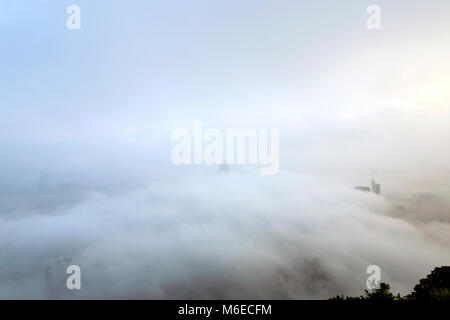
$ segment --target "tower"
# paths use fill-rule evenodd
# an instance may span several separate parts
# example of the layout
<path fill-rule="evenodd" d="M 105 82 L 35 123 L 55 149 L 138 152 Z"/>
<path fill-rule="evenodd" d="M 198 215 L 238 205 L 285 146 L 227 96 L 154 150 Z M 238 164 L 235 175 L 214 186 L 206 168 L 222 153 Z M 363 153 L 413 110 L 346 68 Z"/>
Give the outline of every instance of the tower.
<path fill-rule="evenodd" d="M 378 183 L 372 178 L 371 184 L 372 192 L 373 192 L 378 195 L 380 195 L 381 191 L 381 188 L 379 183 Z"/>

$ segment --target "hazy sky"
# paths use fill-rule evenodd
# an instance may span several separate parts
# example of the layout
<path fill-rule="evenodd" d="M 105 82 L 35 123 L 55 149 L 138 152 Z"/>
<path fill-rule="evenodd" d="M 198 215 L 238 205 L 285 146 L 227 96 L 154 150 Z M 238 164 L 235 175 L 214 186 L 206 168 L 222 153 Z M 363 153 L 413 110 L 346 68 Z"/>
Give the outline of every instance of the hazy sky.
<path fill-rule="evenodd" d="M 366 28 L 366 9 L 370 1 L 226 1 L 152 2 L 112 3 L 100 1 L 80 1 L 82 30 L 72 31 L 66 29 L 66 7 L 73 2 L 35 1 L 2 1 L 0 8 L 0 34 L 2 41 L 0 87 L 2 115 L 0 137 L 3 149 L 11 153 L 8 166 L 41 166 L 47 157 L 63 156 L 62 161 L 83 164 L 105 151 L 109 162 L 120 159 L 125 148 L 147 164 L 149 153 L 157 163 L 169 162 L 170 134 L 176 127 L 191 128 L 193 120 L 202 120 L 206 127 L 280 128 L 282 140 L 292 139 L 285 145 L 283 163 L 287 166 L 307 158 L 313 144 L 329 151 L 325 144 L 335 139 L 370 145 L 373 138 L 389 138 L 412 128 L 406 138 L 412 140 L 428 126 L 446 131 L 449 98 L 448 21 L 446 13 L 450 5 L 445 1 L 378 1 L 382 14 L 382 30 L 371 31 Z M 388 150 L 376 150 L 384 156 L 389 156 Z M 361 153 L 352 153 L 352 157 L 362 157 Z"/>
<path fill-rule="evenodd" d="M 400 215 L 391 199 L 397 197 L 407 198 L 419 191 L 439 192 L 448 200 L 450 171 L 450 112 L 450 37 L 449 2 L 444 0 L 310 1 L 253 0 L 249 1 L 50 1 L 0 0 L 0 254 L 0 297 L 72 297 L 45 282 L 45 269 L 66 255 L 88 270 L 89 280 L 82 297 L 258 297 L 322 298 L 339 293 L 359 294 L 365 284 L 367 264 L 380 264 L 396 290 L 406 292 L 421 277 L 439 264 L 449 264 L 449 218 L 427 219 L 425 223 L 391 217 Z M 176 128 L 192 129 L 193 120 L 201 120 L 206 128 L 275 128 L 280 130 L 280 174 L 261 178 L 253 168 L 232 168 L 229 173 L 219 174 L 217 167 L 175 167 L 170 160 L 171 134 Z M 353 185 L 368 185 L 373 174 L 382 184 L 383 196 L 376 198 L 354 192 Z M 81 8 L 81 30 L 66 29 L 66 8 L 73 3 Z M 366 26 L 368 5 L 381 7 L 381 30 L 369 30 Z M 410 255 L 421 259 L 411 268 Z M 310 281 L 318 277 L 321 281 L 318 289 Z M 152 277 L 141 270 L 147 268 L 155 271 Z M 118 281 L 112 289 L 111 278 Z M 296 281 L 286 281 L 286 274 Z"/>

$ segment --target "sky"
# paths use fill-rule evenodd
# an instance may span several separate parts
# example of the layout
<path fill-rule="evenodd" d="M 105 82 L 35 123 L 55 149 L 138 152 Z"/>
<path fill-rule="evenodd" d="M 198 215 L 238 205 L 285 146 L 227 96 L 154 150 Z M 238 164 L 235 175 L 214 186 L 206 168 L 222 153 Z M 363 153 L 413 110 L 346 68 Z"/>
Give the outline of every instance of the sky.
<path fill-rule="evenodd" d="M 449 159 L 450 83 L 449 1 L 273 1 L 147 1 L 115 2 L 99 0 L 44 1 L 0 0 L 0 241 L 0 298 L 218 298 L 326 298 L 340 293 L 358 295 L 364 290 L 367 265 L 378 264 L 394 291 L 405 293 L 435 267 L 450 263 Z M 279 174 L 262 177 L 253 166 L 234 166 L 222 173 L 217 166 L 175 166 L 171 161 L 171 133 L 178 128 L 192 130 L 194 120 L 201 120 L 205 128 L 279 129 L 280 135 Z M 433 192 L 443 197 L 443 209 L 437 213 L 410 213 L 414 193 Z M 66 256 L 83 269 L 83 289 L 78 292 L 67 291 L 61 281 L 66 276 L 60 262 Z M 81 30 L 66 29 L 66 8 L 73 3 L 81 8 Z M 376 4 L 381 8 L 381 30 L 368 30 L 366 7 Z M 369 185 L 373 176 L 382 184 L 381 197 L 354 191 L 354 185 Z"/>

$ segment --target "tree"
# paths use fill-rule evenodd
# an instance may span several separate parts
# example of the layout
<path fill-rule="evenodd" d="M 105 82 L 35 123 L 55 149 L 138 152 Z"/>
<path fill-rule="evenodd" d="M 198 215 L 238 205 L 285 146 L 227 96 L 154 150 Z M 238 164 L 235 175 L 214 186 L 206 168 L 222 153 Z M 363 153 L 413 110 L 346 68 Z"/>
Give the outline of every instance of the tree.
<path fill-rule="evenodd" d="M 412 300 L 417 301 L 450 301 L 450 266 L 444 266 L 440 267 L 436 267 L 426 278 L 420 280 L 418 284 L 414 288 L 413 292 L 402 298 L 399 293 L 395 297 L 390 291 L 390 285 L 386 283 L 381 283 L 379 289 L 368 290 L 364 290 L 365 294 L 359 297 L 353 297 L 338 295 L 328 300 L 341 301 L 359 301 L 363 300 L 374 301 Z"/>
<path fill-rule="evenodd" d="M 386 283 L 380 283 L 380 287 L 378 289 L 374 289 L 370 290 L 365 289 L 365 295 L 363 296 L 363 300 L 385 301 L 390 301 L 395 300 L 395 296 L 390 292 L 390 285 Z"/>
<path fill-rule="evenodd" d="M 414 288 L 412 293 L 406 297 L 409 300 L 433 301 L 436 300 L 450 300 L 450 266 L 443 266 L 441 267 L 437 267 L 425 278 L 420 280 L 418 284 Z"/>
<path fill-rule="evenodd" d="M 359 297 L 348 297 L 350 296 L 344 297 L 343 295 L 334 297 L 328 300 L 341 301 L 360 301 L 364 300 L 377 301 L 391 301 L 400 299 L 400 295 L 394 296 L 390 291 L 390 285 L 386 283 L 380 283 L 380 287 L 375 289 L 370 290 L 364 289 L 365 294 Z"/>

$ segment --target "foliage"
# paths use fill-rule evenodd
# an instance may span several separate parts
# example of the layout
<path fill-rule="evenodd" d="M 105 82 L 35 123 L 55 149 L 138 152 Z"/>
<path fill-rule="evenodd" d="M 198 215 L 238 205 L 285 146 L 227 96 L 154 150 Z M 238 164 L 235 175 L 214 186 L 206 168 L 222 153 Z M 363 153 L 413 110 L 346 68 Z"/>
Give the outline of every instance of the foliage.
<path fill-rule="evenodd" d="M 361 301 L 365 300 L 378 301 L 391 301 L 399 299 L 400 295 L 394 296 L 390 291 L 390 285 L 386 283 L 380 283 L 380 287 L 375 289 L 370 290 L 364 289 L 365 294 L 359 297 L 348 297 L 350 296 L 344 297 L 343 295 L 334 297 L 328 300 L 341 301 Z"/>
<path fill-rule="evenodd" d="M 378 289 L 368 290 L 364 290 L 364 295 L 357 297 L 352 297 L 340 295 L 329 299 L 335 301 L 379 301 L 381 302 L 399 300 L 426 301 L 450 301 L 450 266 L 436 267 L 426 278 L 420 280 L 418 284 L 414 288 L 412 293 L 402 298 L 399 293 L 395 296 L 391 293 L 389 284 L 385 283 L 380 283 L 380 287 Z"/>
<path fill-rule="evenodd" d="M 420 280 L 420 281 L 414 288 L 413 292 L 407 296 L 407 299 L 414 300 L 426 301 L 441 300 L 450 300 L 450 266 L 436 267 L 426 278 Z"/>

